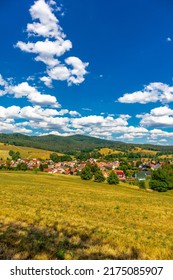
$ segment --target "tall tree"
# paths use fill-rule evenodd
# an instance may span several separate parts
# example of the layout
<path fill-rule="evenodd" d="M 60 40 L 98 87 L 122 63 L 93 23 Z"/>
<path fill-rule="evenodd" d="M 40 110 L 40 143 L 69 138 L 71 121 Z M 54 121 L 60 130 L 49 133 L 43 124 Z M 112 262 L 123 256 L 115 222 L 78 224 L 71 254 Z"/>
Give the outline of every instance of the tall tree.
<path fill-rule="evenodd" d="M 81 173 L 81 179 L 86 180 L 91 180 L 93 176 L 93 173 L 89 165 L 86 165 L 83 169 Z"/>
<path fill-rule="evenodd" d="M 113 171 L 112 170 L 107 179 L 107 181 L 110 185 L 111 184 L 115 184 L 115 185 L 119 183 L 119 179 L 117 175 L 114 171 Z"/>
<path fill-rule="evenodd" d="M 98 169 L 94 175 L 94 181 L 97 182 L 104 182 L 105 180 L 105 178 L 101 170 L 99 168 L 99 171 Z"/>

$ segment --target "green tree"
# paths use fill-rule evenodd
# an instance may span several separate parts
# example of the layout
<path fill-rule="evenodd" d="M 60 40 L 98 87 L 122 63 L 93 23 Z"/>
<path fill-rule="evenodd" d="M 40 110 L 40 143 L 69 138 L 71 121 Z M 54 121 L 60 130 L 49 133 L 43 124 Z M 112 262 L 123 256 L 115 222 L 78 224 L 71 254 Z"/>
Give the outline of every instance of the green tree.
<path fill-rule="evenodd" d="M 64 155 L 59 157 L 61 162 L 65 161 L 69 162 L 67 161 L 72 161 L 72 157 L 69 155 Z"/>
<path fill-rule="evenodd" d="M 170 187 L 170 184 L 167 173 L 163 170 L 162 169 L 158 169 L 158 170 L 153 171 L 151 175 L 151 179 L 149 183 L 150 188 L 159 192 L 163 192 L 167 191 Z"/>
<path fill-rule="evenodd" d="M 27 169 L 28 168 L 26 163 L 22 162 L 17 165 L 17 170 L 19 170 L 26 171 Z"/>
<path fill-rule="evenodd" d="M 11 151 L 10 149 L 9 154 L 11 157 L 13 156 L 15 152 L 12 150 Z"/>
<path fill-rule="evenodd" d="M 81 179 L 86 180 L 91 180 L 93 176 L 93 174 L 91 170 L 91 167 L 88 165 L 86 165 L 81 172 L 80 177 L 81 175 Z"/>
<path fill-rule="evenodd" d="M 95 150 L 91 152 L 90 157 L 93 158 L 97 159 L 103 156 L 102 155 L 98 150 L 97 150 Z"/>
<path fill-rule="evenodd" d="M 110 185 L 111 184 L 115 184 L 115 185 L 119 183 L 119 179 L 117 175 L 114 171 L 113 171 L 112 170 L 107 179 L 107 181 Z"/>
<path fill-rule="evenodd" d="M 16 153 L 12 151 L 8 152 L 11 154 L 8 154 L 12 156 L 12 160 L 17 161 L 20 157 L 20 152 L 17 151 Z"/>
<path fill-rule="evenodd" d="M 56 163 L 61 161 L 59 156 L 55 153 L 51 153 L 53 154 L 50 154 L 50 159 L 54 162 Z"/>
<path fill-rule="evenodd" d="M 43 164 L 41 163 L 39 167 L 39 170 L 43 172 L 44 170 Z"/>
<path fill-rule="evenodd" d="M 152 189 L 159 192 L 166 192 L 168 190 L 168 186 L 165 182 L 157 180 L 151 180 L 149 184 L 151 189 Z"/>
<path fill-rule="evenodd" d="M 167 175 L 167 179 L 169 183 L 169 189 L 173 189 L 173 165 L 172 164 L 168 164 L 168 163 L 164 165 L 163 166 L 163 171 L 165 171 Z"/>
<path fill-rule="evenodd" d="M 90 165 L 92 173 L 94 174 L 100 170 L 100 169 L 96 163 L 92 165 Z"/>
<path fill-rule="evenodd" d="M 90 157 L 90 153 L 88 152 L 84 152 L 82 151 L 75 157 L 81 161 L 87 161 Z"/>
<path fill-rule="evenodd" d="M 102 170 L 97 170 L 95 174 L 94 175 L 94 181 L 97 182 L 104 182 L 105 180 L 105 178 L 102 172 L 100 171 Z"/>
<path fill-rule="evenodd" d="M 66 161 L 71 161 L 72 159 L 73 158 L 69 155 L 58 156 L 56 153 L 52 153 L 51 155 L 50 153 L 50 158 L 54 163 Z"/>

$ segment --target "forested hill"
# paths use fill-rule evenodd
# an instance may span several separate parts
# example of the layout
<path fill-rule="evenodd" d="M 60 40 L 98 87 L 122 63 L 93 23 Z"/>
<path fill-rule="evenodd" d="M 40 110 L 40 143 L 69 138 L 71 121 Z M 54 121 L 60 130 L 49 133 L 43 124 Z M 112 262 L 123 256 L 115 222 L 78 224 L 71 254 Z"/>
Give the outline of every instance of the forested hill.
<path fill-rule="evenodd" d="M 0 142 L 3 143 L 10 144 L 18 146 L 23 146 L 43 149 L 53 151 L 57 151 L 65 153 L 73 153 L 74 151 L 89 150 L 96 148 L 101 148 L 106 147 L 111 148 L 122 151 L 128 150 L 136 146 L 152 150 L 164 152 L 173 152 L 173 146 L 165 146 L 146 144 L 141 145 L 137 144 L 129 144 L 118 141 L 113 141 L 101 139 L 98 138 L 81 135 L 65 136 L 67 137 L 61 136 L 52 135 L 40 136 L 29 136 L 17 133 L 13 134 L 0 134 Z"/>

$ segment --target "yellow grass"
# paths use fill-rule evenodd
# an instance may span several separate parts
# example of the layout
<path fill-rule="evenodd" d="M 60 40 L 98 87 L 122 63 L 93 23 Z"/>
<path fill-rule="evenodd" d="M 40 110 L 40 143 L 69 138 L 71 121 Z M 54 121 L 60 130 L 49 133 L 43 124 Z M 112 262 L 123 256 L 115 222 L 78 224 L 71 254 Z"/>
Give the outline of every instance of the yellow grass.
<path fill-rule="evenodd" d="M 165 155 L 159 156 L 159 158 L 163 159 L 167 158 L 165 159 L 173 159 L 173 154 L 168 154 L 170 155 Z"/>
<path fill-rule="evenodd" d="M 137 153 L 141 153 L 142 155 L 149 154 L 156 155 L 157 151 L 155 151 L 139 148 L 141 147 L 134 147 L 136 148 L 129 151 L 130 152 Z M 102 155 L 117 154 L 121 152 L 122 151 L 115 150 L 108 148 L 102 148 L 101 150 L 100 148 L 100 152 Z"/>
<path fill-rule="evenodd" d="M 102 150 L 101 148 L 99 152 L 103 155 L 116 154 L 120 153 L 121 151 L 114 150 L 109 148 L 102 148 Z"/>
<path fill-rule="evenodd" d="M 12 150 L 15 152 L 19 151 L 22 158 L 30 159 L 35 158 L 48 159 L 50 158 L 50 154 L 54 152 L 50 151 L 48 151 L 40 149 L 32 148 L 28 147 L 24 147 L 11 145 L 4 145 L 4 143 L 0 143 L 0 158 L 1 158 L 6 161 L 7 157 L 12 158 L 9 155 L 9 151 Z M 63 154 L 57 153 L 58 155 L 62 155 Z"/>
<path fill-rule="evenodd" d="M 1 203 L 0 212 L 0 258 L 3 259 L 173 259 L 173 213 L 172 209 L 173 201 L 173 193 L 169 192 L 164 194 L 146 191 L 134 188 L 122 183 L 121 185 L 115 186 L 111 186 L 105 183 L 98 183 L 83 181 L 79 178 L 74 176 L 53 175 L 49 175 L 42 173 L 35 174 L 29 173 L 0 172 L 0 199 Z"/>
<path fill-rule="evenodd" d="M 136 147 L 136 148 L 131 150 L 131 152 L 136 153 L 147 154 L 156 155 L 157 153 L 157 151 L 150 150 L 139 148 L 141 147 Z"/>

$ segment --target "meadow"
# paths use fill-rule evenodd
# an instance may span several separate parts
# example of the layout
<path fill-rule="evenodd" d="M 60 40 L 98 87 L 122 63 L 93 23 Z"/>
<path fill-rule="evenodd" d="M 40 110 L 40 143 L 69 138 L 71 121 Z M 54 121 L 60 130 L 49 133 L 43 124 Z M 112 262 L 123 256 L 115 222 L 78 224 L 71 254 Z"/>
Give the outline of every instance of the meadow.
<path fill-rule="evenodd" d="M 0 199 L 1 203 L 0 212 L 0 259 L 74 259 L 78 260 L 85 259 L 159 259 L 173 259 L 173 192 L 159 193 L 142 190 L 124 183 L 115 186 L 111 186 L 106 183 L 99 183 L 83 181 L 78 177 L 74 176 L 56 175 L 50 175 L 43 173 L 36 174 L 29 172 L 24 173 L 20 172 L 10 172 L 0 171 Z"/>
<path fill-rule="evenodd" d="M 1 143 L 0 144 L 0 159 L 6 160 L 7 158 L 11 158 L 9 155 L 9 151 L 12 150 L 15 152 L 19 152 L 22 158 L 29 159 L 37 158 L 41 158 L 41 159 L 45 160 L 50 158 L 50 154 L 54 152 L 50 151 L 45 151 L 45 150 L 28 147 L 17 146 Z M 64 155 L 61 153 L 57 153 L 57 155 Z"/>

